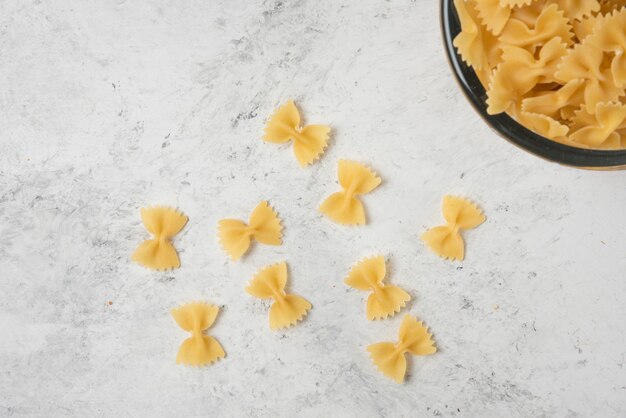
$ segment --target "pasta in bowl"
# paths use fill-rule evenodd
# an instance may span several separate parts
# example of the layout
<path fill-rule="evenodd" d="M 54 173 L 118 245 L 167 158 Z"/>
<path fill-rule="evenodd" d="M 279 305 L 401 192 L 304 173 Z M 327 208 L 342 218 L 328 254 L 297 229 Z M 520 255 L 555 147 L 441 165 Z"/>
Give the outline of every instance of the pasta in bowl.
<path fill-rule="evenodd" d="M 475 109 L 492 128 L 509 141 L 534 154 L 549 160 L 572 166 L 597 169 L 626 168 L 626 0 L 441 0 L 441 22 L 446 51 L 454 73 L 463 91 Z"/>

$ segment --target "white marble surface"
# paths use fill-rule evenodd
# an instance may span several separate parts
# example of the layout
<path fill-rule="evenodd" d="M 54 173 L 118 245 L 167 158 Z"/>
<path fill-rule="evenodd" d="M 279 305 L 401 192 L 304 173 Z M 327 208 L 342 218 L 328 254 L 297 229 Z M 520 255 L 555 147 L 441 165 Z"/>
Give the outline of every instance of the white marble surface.
<path fill-rule="evenodd" d="M 624 416 L 626 412 L 626 245 L 626 172 L 586 172 L 546 163 L 509 145 L 489 131 L 458 92 L 441 49 L 436 0 L 134 1 L 58 1 L 6 0 L 0 3 L 0 272 L 0 416 L 286 416 L 464 416 Z M 413 358 L 407 384 L 397 385 L 376 372 L 364 349 L 369 343 L 394 338 L 401 318 L 372 323 L 364 320 L 364 294 L 346 289 L 341 281 L 351 263 L 376 252 L 388 256 L 392 281 L 408 289 L 414 298 L 407 311 L 425 320 L 434 332 L 440 352 L 428 358 Z M 289 97 L 298 101 L 307 121 L 332 124 L 333 142 L 321 161 L 305 171 L 298 168 L 289 148 L 262 143 L 260 137 L 266 116 Z M 336 161 L 344 156 L 369 163 L 382 175 L 385 184 L 365 199 L 371 223 L 363 228 L 339 228 L 314 210 L 325 195 L 336 190 Z M 190 217 L 188 225 L 176 241 L 183 267 L 170 273 L 154 273 L 128 261 L 133 249 L 146 235 L 139 218 L 139 207 L 154 204 L 176 205 Z M 169 316 L 169 308 L 198 298 L 224 306 L 212 332 L 227 350 L 227 359 L 203 370 L 174 365 L 176 350 L 185 336 Z M 244 294 L 244 285 L 257 268 L 284 259 L 290 263 L 292 288 L 315 305 L 305 322 L 282 333 L 268 331 L 267 305 Z M 261 199 L 269 199 L 284 220 L 286 236 L 283 247 L 256 247 L 242 263 L 229 263 L 215 240 L 216 221 L 225 216 L 245 216 Z M 467 260 L 461 263 L 445 262 L 428 252 L 417 237 L 425 228 L 441 221 L 440 200 L 445 192 L 470 196 L 484 208 L 489 221 L 467 235 Z"/>

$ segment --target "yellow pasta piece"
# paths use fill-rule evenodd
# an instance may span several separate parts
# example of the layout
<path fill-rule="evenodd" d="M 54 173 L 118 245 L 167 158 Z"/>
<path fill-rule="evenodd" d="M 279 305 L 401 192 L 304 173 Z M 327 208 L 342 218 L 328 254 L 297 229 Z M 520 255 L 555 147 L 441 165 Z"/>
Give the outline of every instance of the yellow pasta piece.
<path fill-rule="evenodd" d="M 553 4 L 544 8 L 532 27 L 517 19 L 510 18 L 498 39 L 505 44 L 529 49 L 533 53 L 537 46 L 541 46 L 552 40 L 553 38 L 558 37 L 568 45 L 572 43 L 572 36 L 571 27 L 568 19 L 564 16 L 563 11 L 559 10 L 557 5 Z"/>
<path fill-rule="evenodd" d="M 511 14 L 511 18 L 520 21 L 529 27 L 533 27 L 541 13 L 546 6 L 546 0 L 536 0 L 527 5 L 513 8 Z"/>
<path fill-rule="evenodd" d="M 479 17 L 482 19 L 482 23 L 495 35 L 499 35 L 507 23 L 511 13 L 511 7 L 502 4 L 501 0 L 473 0 Z"/>
<path fill-rule="evenodd" d="M 567 50 L 567 46 L 558 38 L 553 38 L 540 49 L 538 59 L 535 59 L 534 55 L 521 47 L 507 46 L 503 47 L 503 62 L 497 67 L 487 93 L 488 97 L 487 101 L 489 114 L 496 114 L 507 111 L 519 101 L 522 96 L 534 88 L 538 83 L 554 81 L 553 77 L 557 67 Z"/>
<path fill-rule="evenodd" d="M 592 16 L 593 13 L 600 11 L 600 3 L 596 0 L 552 0 L 558 5 L 559 9 L 563 11 L 565 16 L 572 20 L 580 20 L 586 17 Z"/>
<path fill-rule="evenodd" d="M 624 89 L 618 87 L 614 84 L 611 70 L 603 67 L 604 54 L 602 50 L 598 48 L 590 41 L 590 36 L 584 43 L 577 45 L 572 49 L 568 53 L 563 59 L 554 77 L 565 83 L 575 79 L 581 79 L 585 80 L 584 87 L 584 100 L 588 109 L 595 111 L 597 104 L 601 102 L 608 102 L 616 100 L 619 96 L 623 94 Z"/>
<path fill-rule="evenodd" d="M 557 117 L 561 109 L 568 106 L 574 106 L 579 107 L 584 101 L 583 91 L 582 87 L 585 81 L 584 79 L 573 79 L 568 82 L 557 90 L 549 91 L 541 95 L 526 98 L 522 100 L 522 110 L 525 112 L 543 114 L 552 117 Z"/>
<path fill-rule="evenodd" d="M 565 137 L 569 131 L 569 127 L 561 123 L 557 120 L 549 116 L 542 114 L 522 111 L 516 115 L 516 119 L 525 126 L 530 129 L 549 139 L 559 140 Z"/>
<path fill-rule="evenodd" d="M 371 291 L 367 301 L 366 315 L 368 320 L 383 319 L 394 315 L 402 309 L 411 298 L 409 294 L 397 286 L 383 284 L 386 273 L 385 261 L 383 256 L 377 256 L 372 258 L 366 258 L 353 267 L 345 280 L 346 285 L 359 290 Z"/>
<path fill-rule="evenodd" d="M 282 245 L 282 226 L 277 214 L 269 205 L 267 201 L 261 201 L 251 213 L 248 224 L 240 220 L 234 219 L 224 219 L 218 222 L 218 235 L 220 244 L 234 262 L 239 259 L 246 253 L 250 246 L 253 237 L 257 242 L 268 245 Z"/>
<path fill-rule="evenodd" d="M 389 342 L 384 342 L 373 344 L 367 347 L 373 362 L 384 375 L 392 379 L 398 383 L 403 383 L 407 369 L 405 353 L 416 355 L 430 355 L 435 353 L 437 349 L 428 328 L 424 326 L 422 322 L 408 314 L 404 318 L 399 330 L 399 337 L 397 343 Z"/>
<path fill-rule="evenodd" d="M 289 141 L 293 141 L 293 150 L 296 158 L 300 166 L 304 167 L 312 163 L 320 157 L 324 153 L 329 138 L 330 128 L 325 125 L 309 125 L 301 127 L 300 115 L 293 101 L 288 101 L 285 105 L 281 106 L 270 118 L 265 128 L 264 141 L 274 143 L 285 143 Z"/>
<path fill-rule="evenodd" d="M 366 223 L 366 217 L 364 208 L 357 196 L 369 193 L 381 184 L 381 180 L 374 171 L 363 165 L 354 161 L 340 160 L 338 163 L 338 178 L 343 191 L 332 194 L 321 204 L 319 210 L 336 223 L 347 225 L 361 225 Z"/>
<path fill-rule="evenodd" d="M 500 3 L 501 7 L 507 7 L 511 8 L 515 7 L 519 8 L 521 7 L 530 5 L 531 3 L 535 1 L 536 0 L 500 0 Z"/>
<path fill-rule="evenodd" d="M 590 44 L 595 46 L 599 50 L 612 53 L 610 68 L 614 85 L 622 89 L 626 87 L 626 7 L 619 12 L 617 12 L 605 18 L 602 24 L 594 33 L 590 40 Z"/>
<path fill-rule="evenodd" d="M 612 149 L 620 147 L 621 143 L 621 137 L 617 130 L 626 128 L 626 105 L 619 103 L 599 103 L 594 114 L 590 114 L 584 109 L 576 113 L 574 125 L 582 126 L 571 133 L 569 139 L 576 143 L 582 144 L 594 148 L 608 148 Z"/>
<path fill-rule="evenodd" d="M 156 270 L 166 270 L 180 267 L 180 261 L 176 250 L 170 241 L 184 226 L 187 222 L 188 218 L 174 209 L 161 207 L 155 207 L 153 208 L 142 208 L 140 211 L 142 221 L 145 227 L 154 237 L 141 243 L 132 256 L 132 260 L 148 268 Z"/>
<path fill-rule="evenodd" d="M 311 308 L 311 304 L 302 297 L 285 293 L 285 288 L 288 278 L 287 265 L 284 261 L 276 264 L 265 267 L 254 276 L 246 290 L 250 294 L 255 297 L 265 299 L 273 299 L 274 301 L 270 308 L 269 315 L 270 328 L 273 330 L 290 327 L 299 321 L 303 319 Z"/>
<path fill-rule="evenodd" d="M 577 39 L 581 42 L 585 40 L 588 36 L 592 34 L 594 30 L 597 25 L 602 23 L 604 16 L 600 14 L 596 14 L 598 15 L 584 17 L 580 20 L 576 20 L 572 22 L 573 31 Z"/>
<path fill-rule="evenodd" d="M 171 314 L 179 326 L 184 330 L 191 333 L 191 337 L 184 340 L 179 349 L 176 359 L 176 363 L 193 366 L 200 366 L 210 364 L 225 357 L 225 353 L 222 347 L 216 339 L 211 336 L 205 335 L 202 333 L 213 325 L 220 309 L 216 306 L 200 302 L 193 302 L 172 310 Z"/>
<path fill-rule="evenodd" d="M 455 38 L 453 42 L 454 46 L 457 47 L 461 56 L 466 63 L 474 68 L 477 72 L 484 71 L 483 76 L 488 75 L 490 68 L 498 63 L 500 59 L 501 52 L 497 38 L 484 28 L 481 24 L 477 13 L 472 4 L 461 0 L 454 0 L 455 7 L 459 16 L 462 30 Z"/>
<path fill-rule="evenodd" d="M 443 198 L 443 204 L 442 209 L 447 225 L 435 227 L 425 232 L 421 238 L 433 252 L 446 259 L 464 260 L 464 243 L 460 231 L 464 229 L 474 229 L 485 221 L 485 217 L 477 206 L 468 200 L 458 197 L 448 195 Z"/>

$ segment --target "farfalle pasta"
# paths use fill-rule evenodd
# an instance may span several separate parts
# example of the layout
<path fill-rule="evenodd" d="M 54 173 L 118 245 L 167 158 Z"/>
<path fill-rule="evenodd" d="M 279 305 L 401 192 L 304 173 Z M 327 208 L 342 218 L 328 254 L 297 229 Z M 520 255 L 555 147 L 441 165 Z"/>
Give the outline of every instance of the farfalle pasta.
<path fill-rule="evenodd" d="M 442 226 L 438 226 L 430 229 L 422 235 L 422 239 L 433 251 L 444 259 L 463 260 L 465 252 L 464 249 L 465 245 L 461 233 L 462 230 L 475 228 L 485 221 L 485 217 L 478 207 L 468 200 L 454 196 L 445 196 L 443 199 L 442 211 L 447 224 Z"/>
<path fill-rule="evenodd" d="M 285 105 L 281 106 L 270 118 L 266 125 L 263 140 L 267 142 L 276 143 L 284 143 L 292 141 L 294 154 L 300 166 L 304 167 L 311 164 L 321 156 L 327 146 L 330 130 L 329 126 L 323 125 L 309 125 L 302 127 L 299 112 L 293 101 L 288 101 Z"/>
<path fill-rule="evenodd" d="M 210 364 L 226 356 L 222 347 L 216 339 L 211 336 L 205 335 L 203 332 L 212 326 L 219 312 L 219 307 L 201 302 L 193 302 L 172 310 L 171 315 L 179 326 L 184 330 L 192 334 L 191 337 L 184 340 L 179 349 L 176 359 L 176 363 L 193 366 L 201 366 Z"/>
<path fill-rule="evenodd" d="M 403 383 L 406 373 L 407 366 L 405 354 L 407 353 L 417 356 L 421 356 L 434 354 L 437 350 L 431 334 L 421 321 L 407 314 L 404 318 L 399 330 L 398 339 L 397 343 L 389 342 L 383 342 L 370 345 L 367 349 L 373 362 L 381 373 L 399 383 Z"/>
<path fill-rule="evenodd" d="M 407 292 L 396 286 L 383 284 L 386 274 L 385 260 L 383 256 L 375 256 L 377 257 L 367 258 L 354 265 L 344 281 L 347 285 L 358 290 L 369 291 L 372 293 L 368 296 L 366 308 L 366 316 L 368 320 L 383 319 L 394 315 L 402 309 L 411 298 Z"/>
<path fill-rule="evenodd" d="M 353 161 L 343 160 L 338 161 L 338 179 L 343 191 L 335 193 L 326 198 L 319 208 L 321 212 L 336 223 L 347 225 L 362 225 L 366 223 L 366 216 L 364 206 L 357 196 L 367 194 L 380 185 L 381 180 L 376 173 L 366 166 Z"/>
<path fill-rule="evenodd" d="M 595 32 L 595 36 L 591 37 L 589 43 L 590 47 L 602 50 L 605 54 L 609 53 L 608 58 L 610 62 L 610 69 L 614 85 L 619 88 L 626 88 L 626 8 L 620 13 L 616 13 L 605 18 L 600 28 Z"/>
<path fill-rule="evenodd" d="M 558 38 L 553 38 L 540 50 L 538 58 L 524 48 L 513 46 L 504 46 L 502 57 L 503 61 L 496 69 L 487 92 L 488 96 L 487 103 L 489 112 L 493 114 L 508 111 L 527 93 L 541 83 L 553 82 L 556 69 L 562 58 L 566 54 L 567 46 Z"/>
<path fill-rule="evenodd" d="M 180 267 L 180 261 L 176 250 L 170 240 L 184 227 L 188 220 L 186 216 L 174 209 L 162 207 L 155 207 L 153 208 L 141 208 L 140 213 L 144 227 L 155 237 L 141 243 L 132 256 L 132 260 L 148 268 L 156 270 L 166 270 Z"/>
<path fill-rule="evenodd" d="M 291 327 L 304 318 L 311 308 L 311 304 L 307 300 L 300 296 L 285 293 L 285 289 L 288 278 L 287 264 L 284 261 L 264 268 L 255 275 L 246 289 L 249 294 L 257 298 L 274 300 L 270 308 L 269 315 L 270 328 L 274 330 Z"/>
<path fill-rule="evenodd" d="M 224 219 L 218 222 L 218 233 L 219 241 L 225 252 L 230 256 L 233 261 L 240 259 L 249 249 L 252 239 L 267 245 L 281 245 L 282 241 L 282 226 L 277 214 L 269 205 L 267 201 L 261 201 L 250 215 L 248 224 L 238 219 Z"/>
<path fill-rule="evenodd" d="M 621 142 L 623 129 L 626 129 L 626 105 L 619 103 L 599 103 L 596 108 L 593 114 L 589 113 L 585 107 L 576 113 L 573 119 L 574 126 L 580 126 L 580 129 L 574 129 L 570 137 L 572 141 L 586 145 L 593 148 L 606 148 L 611 149 L 623 146 Z"/>
<path fill-rule="evenodd" d="M 626 147 L 622 140 L 624 129 L 617 121 L 621 113 L 620 106 L 626 96 L 626 0 L 453 0 L 461 25 L 461 31 L 453 41 L 462 59 L 475 70 L 477 76 L 487 91 L 487 113 L 492 114 L 507 113 L 521 124 L 545 137 L 570 146 L 599 149 L 617 149 Z M 581 125 L 585 120 L 590 124 L 589 130 Z M 598 109 L 603 113 L 598 118 L 593 117 Z"/>

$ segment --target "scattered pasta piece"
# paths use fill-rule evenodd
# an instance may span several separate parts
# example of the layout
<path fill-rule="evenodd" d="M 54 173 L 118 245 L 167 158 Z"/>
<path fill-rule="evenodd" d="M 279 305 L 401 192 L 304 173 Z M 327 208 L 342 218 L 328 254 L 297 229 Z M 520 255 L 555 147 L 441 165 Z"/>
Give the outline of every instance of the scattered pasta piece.
<path fill-rule="evenodd" d="M 269 245 L 281 245 L 282 241 L 282 227 L 277 214 L 269 205 L 267 201 L 262 201 L 253 211 L 250 216 L 248 226 L 243 221 L 234 219 L 224 219 L 219 222 L 218 227 L 218 231 L 219 241 L 226 253 L 235 261 L 243 256 L 249 248 L 252 238 L 261 243 Z"/>
<path fill-rule="evenodd" d="M 200 302 L 193 302 L 172 310 L 171 314 L 179 326 L 184 330 L 191 333 L 191 337 L 184 340 L 179 349 L 176 360 L 176 364 L 181 364 L 193 366 L 201 366 L 209 364 L 225 357 L 225 353 L 222 347 L 216 339 L 202 333 L 206 330 L 213 324 L 220 309 L 216 306 Z"/>
<path fill-rule="evenodd" d="M 309 125 L 301 128 L 300 114 L 293 101 L 288 101 L 285 105 L 281 106 L 270 118 L 265 128 L 265 134 L 262 140 L 272 143 L 285 143 L 289 141 L 293 141 L 293 149 L 300 166 L 304 167 L 312 163 L 322 155 L 327 145 L 330 131 L 329 127 L 325 125 Z"/>
<path fill-rule="evenodd" d="M 357 196 L 369 193 L 381 184 L 381 180 L 374 171 L 363 165 L 354 161 L 340 160 L 338 164 L 338 178 L 343 191 L 332 194 L 321 204 L 319 210 L 336 223 L 347 225 L 362 225 L 366 223 L 366 217 L 363 205 Z"/>
<path fill-rule="evenodd" d="M 170 241 L 184 226 L 188 220 L 186 216 L 171 208 L 157 207 L 152 208 L 143 208 L 140 210 L 142 221 L 145 227 L 154 237 L 141 243 L 132 256 L 132 260 L 148 268 L 156 270 L 166 270 L 180 267 L 180 261 L 176 250 Z"/>
<path fill-rule="evenodd" d="M 464 242 L 461 236 L 460 231 L 464 229 L 471 229 L 477 227 L 485 221 L 485 217 L 477 206 L 468 200 L 459 197 L 451 196 L 445 196 L 443 199 L 443 205 L 442 209 L 447 225 L 435 227 L 425 232 L 422 236 L 422 240 L 437 254 L 445 259 L 464 260 Z"/>
<path fill-rule="evenodd" d="M 273 330 L 290 327 L 303 319 L 311 308 L 311 304 L 302 297 L 285 293 L 285 288 L 288 278 L 287 265 L 284 261 L 276 264 L 265 267 L 254 276 L 246 290 L 250 294 L 255 297 L 263 299 L 275 299 L 270 308 L 269 315 L 270 328 Z"/>
<path fill-rule="evenodd" d="M 394 315 L 402 309 L 411 298 L 409 294 L 397 286 L 383 284 L 386 273 L 385 261 L 383 256 L 377 256 L 372 258 L 367 258 L 361 261 L 351 269 L 345 281 L 347 285 L 358 290 L 371 291 L 367 301 L 366 315 L 368 320 L 383 319 Z"/>
<path fill-rule="evenodd" d="M 399 339 L 397 343 L 387 342 L 383 342 L 370 345 L 367 349 L 374 363 L 381 372 L 398 383 L 403 383 L 406 372 L 406 362 L 405 353 L 409 353 L 413 355 L 429 355 L 434 354 L 437 350 L 432 339 L 432 334 L 428 333 L 428 328 L 424 326 L 422 322 L 408 314 L 404 318 L 399 331 Z"/>

